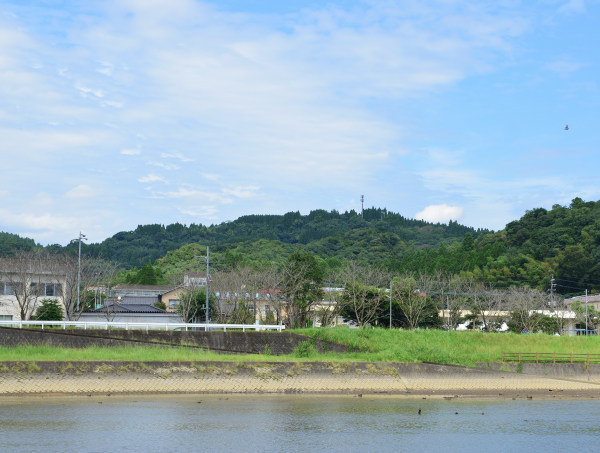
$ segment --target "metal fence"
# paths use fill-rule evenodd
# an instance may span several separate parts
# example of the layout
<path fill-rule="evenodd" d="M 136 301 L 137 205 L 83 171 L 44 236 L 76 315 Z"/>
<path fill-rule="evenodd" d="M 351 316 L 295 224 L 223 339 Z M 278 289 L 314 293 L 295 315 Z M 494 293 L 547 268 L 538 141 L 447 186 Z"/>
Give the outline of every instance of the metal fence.
<path fill-rule="evenodd" d="M 237 324 L 189 323 L 147 323 L 125 322 L 104 322 L 64 321 L 16 321 L 0 320 L 0 326 L 19 328 L 60 328 L 65 329 L 69 328 L 80 329 L 101 329 L 106 330 L 113 329 L 136 330 L 163 330 L 167 331 L 171 330 L 188 331 L 225 331 L 229 330 L 254 331 L 276 331 L 280 332 L 286 328 L 282 325 Z"/>
<path fill-rule="evenodd" d="M 592 363 L 600 363 L 600 354 L 585 354 L 563 353 L 523 353 L 521 352 L 509 353 L 501 352 L 501 362 L 514 362 L 537 363 Z"/>

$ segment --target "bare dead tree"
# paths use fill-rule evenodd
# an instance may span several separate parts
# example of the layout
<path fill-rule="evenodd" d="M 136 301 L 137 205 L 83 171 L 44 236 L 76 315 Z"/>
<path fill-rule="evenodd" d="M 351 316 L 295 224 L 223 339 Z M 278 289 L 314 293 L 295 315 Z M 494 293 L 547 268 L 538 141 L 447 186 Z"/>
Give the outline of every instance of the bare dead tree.
<path fill-rule="evenodd" d="M 567 306 L 564 299 L 560 298 L 562 299 L 551 301 L 550 300 L 551 304 L 548 316 L 556 320 L 556 324 L 557 332 L 555 333 L 561 334 L 564 332 L 568 318 L 569 320 L 572 312 Z"/>
<path fill-rule="evenodd" d="M 285 312 L 286 300 L 287 300 L 283 291 L 283 274 L 279 272 L 275 265 L 261 270 L 261 276 L 264 295 L 265 299 L 269 301 L 270 308 L 275 312 L 275 319 L 277 324 L 282 324 Z"/>
<path fill-rule="evenodd" d="M 64 297 L 64 306 L 66 319 L 71 320 L 79 320 L 81 316 L 82 312 L 96 308 L 89 305 L 88 292 L 89 288 L 94 288 L 94 291 L 100 292 L 100 287 L 104 288 L 105 297 L 107 292 L 106 289 L 113 286 L 120 267 L 115 263 L 110 262 L 99 259 L 86 256 L 81 256 L 81 265 L 80 276 L 78 276 L 79 272 L 78 258 L 74 256 L 68 255 L 60 258 L 60 265 L 64 271 L 66 281 Z M 79 285 L 79 301 L 78 298 L 78 283 Z"/>
<path fill-rule="evenodd" d="M 379 316 L 382 304 L 387 298 L 385 291 L 380 288 L 386 288 L 389 280 L 382 270 L 372 267 L 359 266 L 355 261 L 351 261 L 344 266 L 337 275 L 336 281 L 343 283 L 344 289 L 340 299 L 342 314 L 349 319 L 355 320 L 360 327 L 371 324 L 375 322 Z"/>
<path fill-rule="evenodd" d="M 482 326 L 484 331 L 497 331 L 500 327 L 502 323 L 500 316 L 506 304 L 507 293 L 503 290 L 497 289 L 493 283 L 481 283 L 470 280 L 464 280 L 465 292 L 469 294 L 469 304 L 473 320 L 481 320 Z"/>
<path fill-rule="evenodd" d="M 318 303 L 315 310 L 315 317 L 322 327 L 326 327 L 335 325 L 337 319 L 341 316 L 342 309 L 342 305 L 343 288 L 327 288 L 324 293 L 323 300 Z M 337 282 L 336 278 L 337 272 L 330 276 L 329 281 L 333 281 Z"/>
<path fill-rule="evenodd" d="M 541 312 L 544 308 L 546 300 L 546 295 L 538 290 L 530 288 L 517 288 L 510 291 L 507 309 L 511 312 L 512 323 L 516 324 L 518 331 L 526 330 L 530 332 L 536 332 L 539 328 L 542 320 L 542 316 Z"/>
<path fill-rule="evenodd" d="M 21 320 L 29 320 L 37 307 L 39 298 L 46 296 L 47 285 L 54 285 L 55 290 L 59 288 L 57 292 L 62 293 L 61 280 L 63 280 L 56 262 L 44 251 L 18 251 L 14 257 L 0 259 L 0 281 L 6 284 L 10 295 L 14 296 L 16 305 Z"/>
<path fill-rule="evenodd" d="M 420 275 L 416 277 L 411 275 L 405 275 L 394 279 L 392 287 L 392 296 L 402 311 L 406 319 L 409 329 L 414 329 L 418 326 L 428 304 L 428 297 L 425 289 L 421 289 L 421 286 L 427 282 L 426 276 Z"/>
<path fill-rule="evenodd" d="M 219 323 L 225 323 L 229 320 L 235 304 L 230 299 L 234 276 L 232 272 L 216 271 L 212 271 L 210 276 L 211 280 L 211 290 L 214 297 L 216 307 L 216 318 Z"/>

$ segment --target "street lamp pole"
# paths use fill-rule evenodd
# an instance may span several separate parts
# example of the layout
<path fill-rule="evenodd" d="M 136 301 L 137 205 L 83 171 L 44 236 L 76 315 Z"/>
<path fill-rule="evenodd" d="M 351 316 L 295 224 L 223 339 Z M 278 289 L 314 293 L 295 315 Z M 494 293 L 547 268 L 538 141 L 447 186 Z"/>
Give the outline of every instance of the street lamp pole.
<path fill-rule="evenodd" d="M 77 311 L 79 311 L 80 307 L 80 292 L 81 272 L 81 243 L 82 239 L 87 239 L 85 235 L 81 233 L 81 231 L 80 230 L 78 241 L 78 268 L 77 289 Z"/>
<path fill-rule="evenodd" d="M 206 291 L 205 314 L 205 323 L 208 324 L 209 322 L 209 246 L 207 246 L 206 257 L 202 256 L 196 255 L 193 257 L 201 258 L 206 260 Z"/>
<path fill-rule="evenodd" d="M 206 272 L 206 294 L 205 315 L 205 323 L 208 324 L 209 322 L 209 246 L 207 246 L 206 257 L 206 263 L 207 267 Z"/>

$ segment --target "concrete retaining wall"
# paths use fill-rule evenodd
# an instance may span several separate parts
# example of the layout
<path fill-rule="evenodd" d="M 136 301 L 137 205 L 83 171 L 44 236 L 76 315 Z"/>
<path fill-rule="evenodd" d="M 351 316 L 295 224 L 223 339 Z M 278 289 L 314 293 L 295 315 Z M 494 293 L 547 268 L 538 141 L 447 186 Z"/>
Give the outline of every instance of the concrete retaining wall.
<path fill-rule="evenodd" d="M 524 363 L 479 363 L 477 368 L 498 371 L 506 371 L 530 375 L 545 376 L 556 378 L 575 379 L 600 379 L 600 364 L 570 363 Z"/>
<path fill-rule="evenodd" d="M 46 345 L 81 348 L 93 345 L 112 346 L 130 346 L 134 344 L 141 344 L 151 346 L 183 346 L 194 347 L 219 352 L 259 354 L 268 350 L 272 355 L 291 354 L 300 342 L 313 340 L 305 336 L 287 332 L 261 332 L 251 331 L 247 332 L 197 331 L 165 331 L 115 330 L 47 329 L 21 329 L 0 327 L 0 344 L 5 346 L 28 345 Z M 347 352 L 347 346 L 315 340 L 314 343 L 317 350 L 324 351 Z"/>
<path fill-rule="evenodd" d="M 232 362 L 0 362 L 0 395 L 63 394 L 176 393 L 338 393 L 403 395 L 409 397 L 433 396 L 452 398 L 462 396 L 507 398 L 558 397 L 600 397 L 600 381 L 579 381 L 571 379 L 555 379 L 524 374 L 431 364 L 385 363 L 265 362 Z"/>

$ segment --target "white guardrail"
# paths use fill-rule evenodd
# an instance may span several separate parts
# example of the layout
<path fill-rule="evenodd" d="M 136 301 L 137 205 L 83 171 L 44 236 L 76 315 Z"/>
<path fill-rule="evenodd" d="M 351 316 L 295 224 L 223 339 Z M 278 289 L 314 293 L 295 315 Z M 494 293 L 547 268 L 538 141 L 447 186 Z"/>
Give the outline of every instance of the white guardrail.
<path fill-rule="evenodd" d="M 187 323 L 146 323 L 124 322 L 102 322 L 64 321 L 14 321 L 0 320 L 0 326 L 15 327 L 15 328 L 38 327 L 42 329 L 46 327 L 61 327 L 65 329 L 68 327 L 84 329 L 121 329 L 130 330 L 139 329 L 148 331 L 151 330 L 182 330 L 186 331 L 190 330 L 194 331 L 231 330 L 253 330 L 257 331 L 274 330 L 280 332 L 286 328 L 282 325 L 237 324 Z"/>

